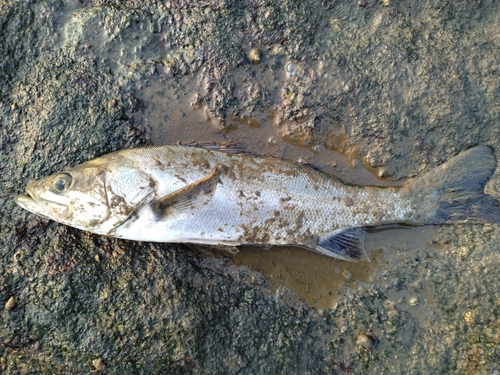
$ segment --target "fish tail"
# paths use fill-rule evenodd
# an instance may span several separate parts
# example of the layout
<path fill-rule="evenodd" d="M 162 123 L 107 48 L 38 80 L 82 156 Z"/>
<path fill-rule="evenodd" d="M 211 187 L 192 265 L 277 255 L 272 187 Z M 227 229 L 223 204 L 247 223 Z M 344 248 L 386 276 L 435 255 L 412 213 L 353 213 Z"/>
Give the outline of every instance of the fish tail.
<path fill-rule="evenodd" d="M 462 153 L 408 185 L 414 198 L 414 204 L 421 207 L 420 217 L 416 218 L 417 224 L 469 223 L 500 223 L 500 203 L 490 195 L 484 193 L 484 187 L 496 168 L 496 160 L 490 147 L 484 145 L 480 145 Z"/>

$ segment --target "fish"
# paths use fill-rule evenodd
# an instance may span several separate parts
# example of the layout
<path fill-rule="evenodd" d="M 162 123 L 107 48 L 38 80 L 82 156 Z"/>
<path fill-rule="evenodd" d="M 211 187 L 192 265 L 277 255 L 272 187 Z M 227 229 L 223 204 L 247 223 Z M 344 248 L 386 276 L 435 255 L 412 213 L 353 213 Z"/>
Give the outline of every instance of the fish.
<path fill-rule="evenodd" d="M 136 241 L 201 244 L 231 248 L 244 244 L 301 246 L 324 255 L 348 261 L 369 260 L 365 247 L 365 229 L 387 224 L 401 224 L 414 225 L 466 223 L 500 223 L 500 203 L 491 195 L 484 193 L 484 187 L 496 168 L 496 160 L 490 146 L 479 145 L 461 153 L 425 174 L 397 187 L 362 186 L 350 184 L 307 165 L 278 158 L 227 152 L 216 149 L 178 145 L 167 145 L 127 149 L 108 154 L 28 184 L 25 193 L 15 197 L 15 202 L 28 211 L 64 224 L 101 235 Z"/>

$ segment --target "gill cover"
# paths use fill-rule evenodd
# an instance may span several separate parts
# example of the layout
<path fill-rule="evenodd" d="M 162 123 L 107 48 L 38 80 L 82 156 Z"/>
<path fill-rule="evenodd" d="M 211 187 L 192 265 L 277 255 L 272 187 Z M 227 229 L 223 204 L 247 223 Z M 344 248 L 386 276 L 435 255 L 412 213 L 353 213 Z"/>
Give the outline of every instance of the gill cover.
<path fill-rule="evenodd" d="M 146 174 L 141 172 L 135 168 L 127 166 L 119 166 L 106 171 L 105 184 L 107 203 L 109 210 L 109 215 L 108 222 L 106 226 L 108 228 L 107 233 L 127 220 L 138 208 L 142 206 L 155 191 L 155 182 Z"/>

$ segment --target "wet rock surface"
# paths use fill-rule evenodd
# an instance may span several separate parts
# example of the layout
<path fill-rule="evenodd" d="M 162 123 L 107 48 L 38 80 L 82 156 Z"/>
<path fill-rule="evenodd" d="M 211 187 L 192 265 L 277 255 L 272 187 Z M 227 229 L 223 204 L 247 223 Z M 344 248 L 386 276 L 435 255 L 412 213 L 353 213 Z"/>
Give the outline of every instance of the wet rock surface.
<path fill-rule="evenodd" d="M 226 267 L 225 259 L 213 259 L 194 247 L 129 242 L 104 238 L 41 219 L 18 208 L 11 200 L 29 181 L 117 149 L 151 143 L 151 130 L 141 114 L 148 103 L 141 99 L 142 90 L 156 80 L 174 85 L 188 75 L 195 81 L 185 99 L 185 107 L 201 108 L 217 130 L 227 132 L 231 117 L 250 118 L 260 111 L 273 111 L 273 125 L 284 140 L 303 147 L 337 151 L 394 180 L 424 172 L 470 146 L 485 142 L 500 151 L 499 7 L 495 2 L 302 1 L 149 1 L 74 1 L 0 1 L 0 152 L 0 272 L 0 372 L 7 374 L 47 373 L 74 374 L 93 372 L 115 374 L 162 373 L 184 374 L 233 373 L 337 374 L 348 373 L 492 373 L 500 370 L 499 280 L 500 262 L 498 225 L 439 227 L 429 249 L 416 248 L 402 237 L 380 246 L 379 267 L 368 282 L 353 281 L 340 286 L 341 294 L 328 308 L 310 308 L 284 287 L 270 293 L 266 279 L 242 267 Z M 493 194 L 499 194 L 498 172 L 486 188 Z M 258 65 L 248 57 L 253 48 L 260 51 Z"/>

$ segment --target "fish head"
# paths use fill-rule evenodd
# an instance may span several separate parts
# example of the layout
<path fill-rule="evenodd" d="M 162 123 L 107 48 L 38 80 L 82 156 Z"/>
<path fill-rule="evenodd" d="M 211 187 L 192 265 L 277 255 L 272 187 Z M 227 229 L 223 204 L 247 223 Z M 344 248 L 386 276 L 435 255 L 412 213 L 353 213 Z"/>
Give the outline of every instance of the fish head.
<path fill-rule="evenodd" d="M 17 196 L 14 201 L 22 207 L 31 212 L 70 226 L 100 234 L 111 235 L 113 229 L 120 225 L 131 217 L 131 216 L 154 191 L 154 185 L 149 177 L 136 168 L 116 162 L 110 163 L 105 157 L 88 162 L 67 170 L 30 183 L 26 187 L 26 195 Z"/>

